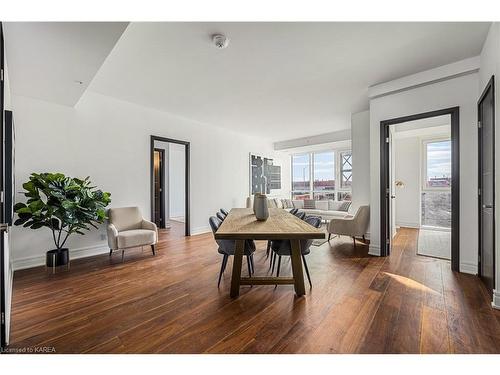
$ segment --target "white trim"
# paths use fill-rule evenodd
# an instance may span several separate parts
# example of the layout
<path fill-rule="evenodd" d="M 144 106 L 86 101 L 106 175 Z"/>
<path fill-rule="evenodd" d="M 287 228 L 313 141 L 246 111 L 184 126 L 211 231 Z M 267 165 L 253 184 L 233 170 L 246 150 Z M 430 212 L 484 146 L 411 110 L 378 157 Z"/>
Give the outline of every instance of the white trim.
<path fill-rule="evenodd" d="M 395 93 L 430 84 L 477 72 L 480 67 L 480 56 L 476 56 L 428 70 L 383 83 L 371 86 L 368 89 L 368 96 L 370 99 Z"/>
<path fill-rule="evenodd" d="M 493 299 L 491 304 L 493 308 L 498 309 L 500 310 L 500 290 L 493 289 Z"/>
<path fill-rule="evenodd" d="M 109 248 L 107 244 L 103 243 L 98 245 L 87 247 L 69 250 L 70 254 L 70 259 L 76 259 L 94 256 L 106 253 L 109 253 Z M 45 265 L 46 257 L 44 253 L 43 255 L 37 255 L 18 259 L 14 259 L 13 264 L 13 270 L 15 271 Z"/>
<path fill-rule="evenodd" d="M 477 275 L 478 271 L 478 265 L 473 263 L 460 262 L 460 268 L 459 266 L 460 272 L 461 272 L 474 275 Z"/>
<path fill-rule="evenodd" d="M 397 221 L 396 224 L 397 227 L 401 227 L 414 228 L 419 229 L 420 227 L 420 223 L 411 222 Z"/>
<path fill-rule="evenodd" d="M 369 246 L 369 250 L 368 254 L 374 256 L 380 256 L 380 247 L 379 245 L 371 244 Z"/>
<path fill-rule="evenodd" d="M 292 148 L 303 147 L 321 144 L 343 141 L 347 141 L 351 140 L 351 129 L 346 129 L 338 131 L 329 133 L 306 137 L 289 140 L 281 141 L 273 143 L 274 150 L 284 150 Z"/>
<path fill-rule="evenodd" d="M 203 234 L 211 232 L 211 228 L 208 226 L 201 226 L 203 227 L 192 228 L 191 231 L 191 236 L 196 235 Z"/>

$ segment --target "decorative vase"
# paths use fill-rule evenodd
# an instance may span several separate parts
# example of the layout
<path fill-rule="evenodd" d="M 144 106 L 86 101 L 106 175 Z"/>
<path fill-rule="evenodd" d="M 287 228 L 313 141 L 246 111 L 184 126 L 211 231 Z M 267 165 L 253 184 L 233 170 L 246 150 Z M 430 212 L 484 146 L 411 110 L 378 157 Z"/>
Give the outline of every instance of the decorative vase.
<path fill-rule="evenodd" d="M 267 198 L 268 197 L 264 194 L 258 193 L 254 195 L 254 207 L 253 205 L 255 215 L 257 220 L 262 221 L 268 220 L 269 214 Z"/>
<path fill-rule="evenodd" d="M 46 266 L 49 267 L 60 266 L 67 265 L 69 261 L 69 249 L 67 248 L 59 248 L 61 249 L 56 249 L 48 251 L 47 250 L 46 257 Z"/>

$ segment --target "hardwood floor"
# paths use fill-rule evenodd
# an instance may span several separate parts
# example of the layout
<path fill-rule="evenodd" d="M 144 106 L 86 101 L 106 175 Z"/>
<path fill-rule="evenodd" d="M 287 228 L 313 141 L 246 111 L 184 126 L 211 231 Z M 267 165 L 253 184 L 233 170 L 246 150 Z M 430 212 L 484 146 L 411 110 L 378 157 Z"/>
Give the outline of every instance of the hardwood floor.
<path fill-rule="evenodd" d="M 417 230 L 403 229 L 397 235 L 392 255 L 388 258 L 370 257 L 366 246 L 359 244 L 354 249 L 351 238 L 336 239 L 314 248 L 307 258 L 313 285 L 302 298 L 294 297 L 293 286 L 266 286 L 242 287 L 239 299 L 229 297 L 232 258 L 218 290 L 217 279 L 222 257 L 217 252 L 212 233 L 185 238 L 175 224 L 171 230 L 162 232 L 156 257 L 148 249 L 127 251 L 123 264 L 120 255 L 104 255 L 73 261 L 69 272 L 62 272 L 52 275 L 39 268 L 15 272 L 14 284 L 11 347 L 53 346 L 57 353 L 500 353 L 500 312 L 492 309 L 484 287 L 475 276 L 450 272 L 450 262 L 416 255 Z M 255 256 L 257 274 L 266 275 L 269 265 L 265 260 L 266 243 L 261 241 Z M 285 260 L 281 275 L 290 274 L 290 263 Z"/>

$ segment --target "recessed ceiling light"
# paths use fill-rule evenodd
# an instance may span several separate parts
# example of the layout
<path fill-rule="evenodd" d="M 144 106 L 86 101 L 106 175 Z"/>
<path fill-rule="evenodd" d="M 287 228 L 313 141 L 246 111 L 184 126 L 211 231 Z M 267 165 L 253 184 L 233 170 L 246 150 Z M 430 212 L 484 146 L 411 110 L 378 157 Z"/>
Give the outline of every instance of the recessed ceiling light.
<path fill-rule="evenodd" d="M 228 38 L 224 35 L 220 34 L 216 34 L 212 36 L 212 40 L 214 44 L 217 48 L 222 49 L 226 48 L 229 44 L 229 38 Z"/>

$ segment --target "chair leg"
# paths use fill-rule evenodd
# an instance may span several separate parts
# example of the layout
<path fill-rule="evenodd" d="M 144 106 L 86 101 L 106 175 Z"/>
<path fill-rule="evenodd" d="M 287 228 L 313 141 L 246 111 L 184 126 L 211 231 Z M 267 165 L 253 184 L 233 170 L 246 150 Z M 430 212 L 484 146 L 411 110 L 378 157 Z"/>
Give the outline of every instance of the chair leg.
<path fill-rule="evenodd" d="M 271 274 L 275 273 L 274 272 L 274 270 L 276 262 L 276 258 L 277 254 L 273 252 L 272 257 L 272 267 Z"/>
<path fill-rule="evenodd" d="M 309 271 L 308 268 L 306 260 L 304 255 L 302 255 L 302 259 L 303 259 L 304 266 L 306 273 L 310 286 L 310 288 L 312 288 L 312 284 Z"/>
<path fill-rule="evenodd" d="M 267 243 L 266 256 L 266 260 L 269 256 L 271 247 L 271 241 L 268 241 Z"/>
<path fill-rule="evenodd" d="M 228 255 L 225 254 L 223 257 L 222 264 L 221 262 L 221 267 L 218 280 L 218 288 L 219 288 L 222 275 L 225 269 L 225 268 L 227 261 Z"/>
<path fill-rule="evenodd" d="M 153 255 L 155 255 L 155 245 L 153 245 L 155 244 L 151 245 L 151 247 Z"/>
<path fill-rule="evenodd" d="M 229 255 L 225 255 L 223 259 L 223 268 L 222 272 L 224 273 L 227 266 L 228 261 L 229 257 Z"/>
<path fill-rule="evenodd" d="M 365 235 L 362 236 L 363 242 L 366 242 Z"/>
<path fill-rule="evenodd" d="M 353 242 L 355 248 L 356 246 L 356 240 L 355 236 L 351 237 L 353 238 Z"/>
<path fill-rule="evenodd" d="M 282 256 L 278 256 L 277 272 L 276 276 L 279 277 L 281 262 Z"/>
<path fill-rule="evenodd" d="M 122 250 L 122 263 L 124 260 L 124 250 Z"/>
<path fill-rule="evenodd" d="M 252 273 L 250 261 L 250 256 L 247 255 L 247 265 L 249 277 L 253 276 L 252 275 Z"/>
<path fill-rule="evenodd" d="M 111 248 L 110 250 L 109 255 L 111 258 L 113 250 Z"/>
<path fill-rule="evenodd" d="M 253 254 L 252 253 L 250 256 L 250 257 L 252 272 L 252 274 L 255 274 L 254 258 Z"/>
<path fill-rule="evenodd" d="M 329 233 L 328 237 L 328 241 L 330 241 L 331 237 L 331 233 Z"/>

